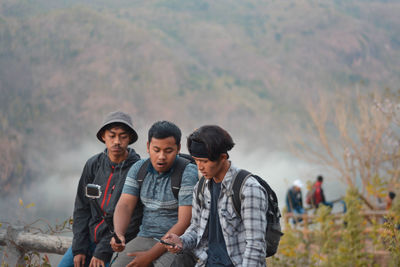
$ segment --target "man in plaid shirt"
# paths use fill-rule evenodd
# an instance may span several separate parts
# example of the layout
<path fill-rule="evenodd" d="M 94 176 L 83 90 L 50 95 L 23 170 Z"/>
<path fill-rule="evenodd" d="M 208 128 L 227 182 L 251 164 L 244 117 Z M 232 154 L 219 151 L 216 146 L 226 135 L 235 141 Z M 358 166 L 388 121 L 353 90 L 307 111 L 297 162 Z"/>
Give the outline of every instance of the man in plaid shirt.
<path fill-rule="evenodd" d="M 228 132 L 218 126 L 212 125 L 206 125 L 196 130 L 188 137 L 187 144 L 189 152 L 195 160 L 199 170 L 206 179 L 200 198 L 196 195 L 198 183 L 194 191 L 191 225 L 180 238 L 174 234 L 168 234 L 164 240 L 175 245 L 173 246 L 165 245 L 170 252 L 177 253 L 183 250 L 193 250 L 198 259 L 196 266 L 266 266 L 266 246 L 265 233 L 267 222 L 266 216 L 267 206 L 267 194 L 264 188 L 252 177 L 246 180 L 241 190 L 241 217 L 235 212 L 230 193 L 231 182 L 239 170 L 230 162 L 228 152 L 233 148 L 234 143 Z"/>

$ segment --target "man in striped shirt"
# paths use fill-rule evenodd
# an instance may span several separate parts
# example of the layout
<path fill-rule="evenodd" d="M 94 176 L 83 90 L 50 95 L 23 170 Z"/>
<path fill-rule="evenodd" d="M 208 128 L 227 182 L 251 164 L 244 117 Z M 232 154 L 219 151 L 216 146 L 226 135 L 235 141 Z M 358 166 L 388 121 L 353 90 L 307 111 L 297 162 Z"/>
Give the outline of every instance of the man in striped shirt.
<path fill-rule="evenodd" d="M 141 160 L 134 164 L 129 171 L 123 189 L 121 197 L 116 206 L 114 217 L 115 232 L 122 242 L 118 244 L 112 238 L 111 245 L 115 252 L 122 252 L 111 266 L 147 266 L 162 267 L 171 265 L 176 255 L 167 252 L 166 248 L 153 238 L 162 239 L 166 233 L 182 234 L 190 224 L 192 204 L 193 189 L 198 180 L 198 175 L 196 165 L 190 163 L 186 165 L 182 174 L 180 188 L 176 199 L 173 193 L 171 183 L 172 176 L 177 166 L 179 158 L 181 131 L 174 123 L 166 121 L 160 121 L 153 124 L 148 134 L 147 150 L 149 154 L 149 163 L 146 169 L 145 178 L 140 185 L 139 173 L 146 160 Z M 142 224 L 137 237 L 128 243 L 125 242 L 125 235 L 131 215 L 136 209 L 139 202 L 143 203 L 143 215 Z"/>
<path fill-rule="evenodd" d="M 202 192 L 202 197 L 197 199 L 198 195 L 196 195 L 198 184 L 195 189 L 192 212 L 191 224 L 184 234 L 179 237 L 175 234 L 167 234 L 164 240 L 175 245 L 173 246 L 165 245 L 169 251 L 175 253 L 187 250 L 193 250 L 198 259 L 196 266 L 265 266 L 266 248 L 265 231 L 267 223 L 266 215 L 267 205 L 267 194 L 264 188 L 252 177 L 246 180 L 241 190 L 241 217 L 235 212 L 231 197 L 229 194 L 233 179 L 239 170 L 230 162 L 228 152 L 233 148 L 234 143 L 228 132 L 218 126 L 212 125 L 207 125 L 198 129 L 188 137 L 187 145 L 190 153 L 195 160 L 199 170 L 206 179 Z"/>

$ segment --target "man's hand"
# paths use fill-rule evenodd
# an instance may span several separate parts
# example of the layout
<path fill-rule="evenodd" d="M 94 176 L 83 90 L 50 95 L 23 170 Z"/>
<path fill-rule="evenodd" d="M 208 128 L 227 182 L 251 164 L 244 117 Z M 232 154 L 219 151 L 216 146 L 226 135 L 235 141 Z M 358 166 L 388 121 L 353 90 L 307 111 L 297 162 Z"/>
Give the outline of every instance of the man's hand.
<path fill-rule="evenodd" d="M 74 267 L 84 267 L 86 258 L 86 255 L 84 254 L 78 254 L 76 255 L 75 255 L 73 259 L 74 263 Z"/>
<path fill-rule="evenodd" d="M 121 241 L 121 243 L 117 243 L 114 237 L 111 238 L 110 244 L 113 250 L 113 251 L 118 252 L 122 252 L 125 248 L 125 240 L 124 236 L 122 236 L 118 235 L 118 236 Z"/>
<path fill-rule="evenodd" d="M 151 256 L 150 258 L 147 254 L 147 251 L 140 251 L 142 252 L 138 252 L 128 253 L 127 255 L 135 258 L 126 266 L 129 267 L 146 267 L 150 265 L 152 261 L 151 260 Z"/>
<path fill-rule="evenodd" d="M 105 267 L 105 265 L 104 261 L 99 259 L 95 257 L 92 257 L 89 267 Z"/>
<path fill-rule="evenodd" d="M 167 249 L 168 249 L 169 252 L 173 253 L 177 253 L 181 251 L 183 246 L 181 239 L 175 234 L 171 233 L 166 235 L 165 234 L 164 241 L 174 244 L 174 246 L 166 245 L 163 246 Z"/>

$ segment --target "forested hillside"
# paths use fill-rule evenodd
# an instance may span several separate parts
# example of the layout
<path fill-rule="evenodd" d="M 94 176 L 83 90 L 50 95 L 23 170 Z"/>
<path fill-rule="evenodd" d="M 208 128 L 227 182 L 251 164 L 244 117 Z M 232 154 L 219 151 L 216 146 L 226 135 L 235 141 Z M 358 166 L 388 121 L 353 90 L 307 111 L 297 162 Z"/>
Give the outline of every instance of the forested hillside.
<path fill-rule="evenodd" d="M 283 136 L 293 126 L 301 133 L 301 127 L 308 118 L 303 107 L 304 99 L 311 99 L 320 92 L 333 96 L 348 91 L 369 92 L 386 88 L 398 88 L 400 77 L 400 1 L 341 0 L 331 1 L 304 0 L 294 1 L 206 1 L 190 0 L 114 1 L 94 0 L 74 1 L 54 0 L 50 1 L 4 0 L 0 2 L 0 149 L 0 189 L 3 195 L 21 189 L 21 184 L 38 180 L 52 166 L 52 157 L 58 152 L 79 147 L 84 140 L 92 139 L 104 114 L 118 108 L 131 113 L 138 128 L 145 128 L 158 119 L 173 120 L 184 129 L 190 130 L 204 123 L 218 123 L 231 130 L 236 138 L 249 140 L 249 150 L 259 146 L 273 147 L 286 145 Z"/>

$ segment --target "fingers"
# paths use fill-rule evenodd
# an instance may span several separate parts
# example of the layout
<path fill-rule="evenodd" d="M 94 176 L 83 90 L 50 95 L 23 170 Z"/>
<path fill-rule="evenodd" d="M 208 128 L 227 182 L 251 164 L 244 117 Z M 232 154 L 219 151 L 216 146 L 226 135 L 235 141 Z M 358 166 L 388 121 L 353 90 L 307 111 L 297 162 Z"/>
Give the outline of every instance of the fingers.
<path fill-rule="evenodd" d="M 127 253 L 127 256 L 133 257 L 137 256 L 137 253 L 135 252 L 130 252 L 132 253 Z"/>
<path fill-rule="evenodd" d="M 125 266 L 128 267 L 132 267 L 137 266 L 134 258 L 128 265 Z M 135 254 L 137 253 L 128 253 L 127 255 L 132 257 L 133 256 L 137 255 Z"/>
<path fill-rule="evenodd" d="M 175 244 L 178 242 L 180 242 L 180 239 L 176 234 L 170 233 L 166 235 L 165 235 L 163 239 L 167 241 L 171 242 Z"/>
<path fill-rule="evenodd" d="M 124 250 L 125 246 L 119 245 L 114 245 L 116 244 L 112 245 L 111 246 L 113 250 L 113 251 L 118 252 L 122 252 Z"/>
<path fill-rule="evenodd" d="M 165 235 L 164 238 L 165 239 L 170 239 L 174 236 L 173 235 L 169 233 Z"/>
<path fill-rule="evenodd" d="M 112 247 L 115 252 L 122 252 L 124 250 L 124 246 L 114 246 Z"/>
<path fill-rule="evenodd" d="M 176 245 L 175 246 L 171 247 L 173 246 L 168 246 L 167 248 L 169 252 L 173 253 L 177 253 L 181 251 L 182 248 Z"/>
<path fill-rule="evenodd" d="M 121 239 L 121 243 L 117 243 L 114 237 L 112 237 L 110 243 L 110 244 L 112 248 L 115 252 L 122 252 L 124 250 L 125 246 L 125 240 L 120 238 Z"/>
<path fill-rule="evenodd" d="M 182 247 L 180 245 L 176 244 L 172 245 L 163 245 L 169 252 L 173 253 L 177 253 L 181 251 L 182 249 Z"/>
<path fill-rule="evenodd" d="M 85 264 L 86 255 L 82 254 L 79 254 L 73 257 L 75 258 L 73 259 L 74 263 L 74 267 L 83 267 Z"/>
<path fill-rule="evenodd" d="M 180 252 L 178 251 L 182 250 L 182 242 L 179 237 L 175 234 L 171 234 L 171 233 L 164 236 L 164 239 L 166 242 L 174 244 L 174 246 L 166 245 L 165 248 L 167 248 L 169 252 L 175 253 Z"/>
<path fill-rule="evenodd" d="M 105 267 L 104 261 L 94 257 L 92 257 L 89 267 Z"/>

